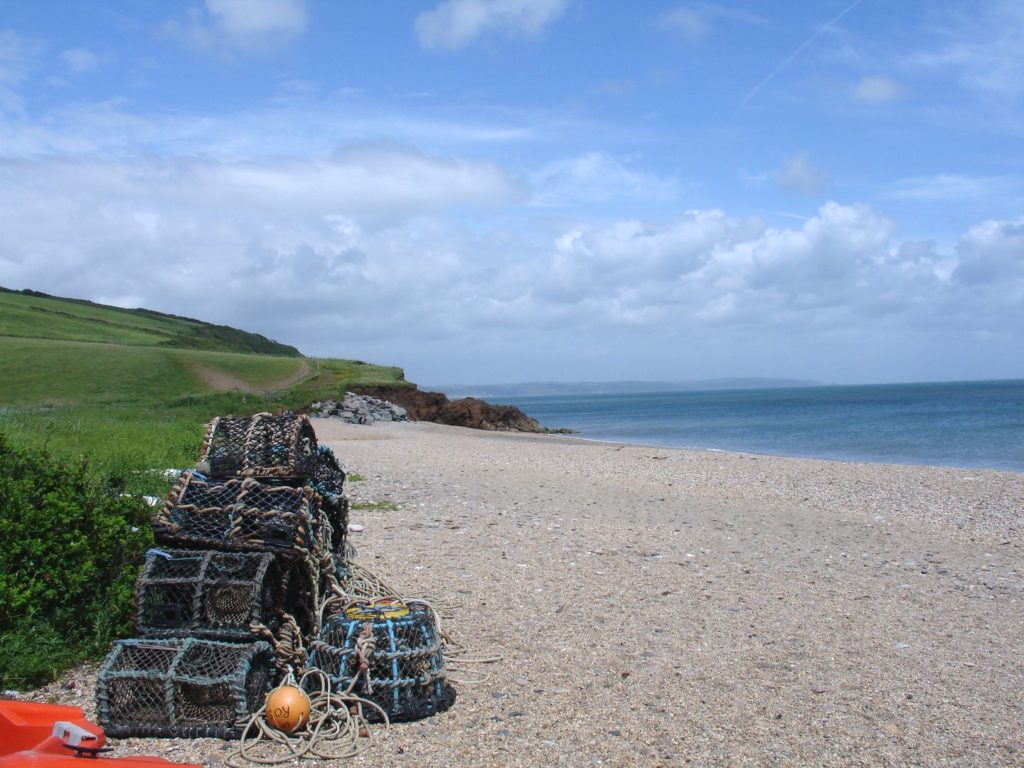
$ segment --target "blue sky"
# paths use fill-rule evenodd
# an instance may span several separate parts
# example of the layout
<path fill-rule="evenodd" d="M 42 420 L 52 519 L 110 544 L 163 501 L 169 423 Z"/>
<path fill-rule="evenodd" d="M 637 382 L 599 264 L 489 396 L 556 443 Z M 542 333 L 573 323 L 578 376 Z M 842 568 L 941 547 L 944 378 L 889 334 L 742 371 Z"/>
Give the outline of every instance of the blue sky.
<path fill-rule="evenodd" d="M 257 331 L 316 355 L 352 357 L 401 366 L 420 383 L 782 376 L 842 383 L 1024 377 L 1024 5 L 1017 1 L 601 2 L 594 0 L 431 0 L 373 4 L 316 0 L 208 0 L 191 3 L 83 1 L 4 4 L 0 19 L 0 285 L 178 313 Z"/>

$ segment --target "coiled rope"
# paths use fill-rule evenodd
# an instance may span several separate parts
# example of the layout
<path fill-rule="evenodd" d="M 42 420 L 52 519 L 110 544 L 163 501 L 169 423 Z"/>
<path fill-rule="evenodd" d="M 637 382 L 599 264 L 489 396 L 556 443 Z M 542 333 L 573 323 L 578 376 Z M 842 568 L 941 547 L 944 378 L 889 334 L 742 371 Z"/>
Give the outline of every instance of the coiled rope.
<path fill-rule="evenodd" d="M 300 669 L 305 667 L 307 659 L 307 654 L 303 641 L 302 633 L 294 617 L 286 612 L 280 611 L 278 615 L 281 622 L 276 634 L 265 625 L 255 621 L 250 624 L 250 631 L 268 641 L 274 649 L 275 661 L 275 667 L 279 675 L 289 674 L 291 669 Z"/>
<path fill-rule="evenodd" d="M 264 765 L 278 765 L 306 758 L 328 761 L 354 757 L 372 746 L 374 737 L 364 712 L 365 707 L 371 708 L 381 717 L 385 733 L 391 728 L 387 713 L 377 704 L 352 693 L 355 679 L 345 691 L 332 694 L 330 681 L 325 673 L 318 669 L 312 668 L 303 673 L 297 682 L 290 671 L 281 686 L 295 685 L 308 693 L 310 701 L 310 717 L 304 728 L 294 735 L 283 733 L 270 726 L 267 721 L 265 704 L 249 718 L 243 730 L 238 748 L 227 757 L 224 764 L 233 768 L 245 768 L 246 762 Z"/>

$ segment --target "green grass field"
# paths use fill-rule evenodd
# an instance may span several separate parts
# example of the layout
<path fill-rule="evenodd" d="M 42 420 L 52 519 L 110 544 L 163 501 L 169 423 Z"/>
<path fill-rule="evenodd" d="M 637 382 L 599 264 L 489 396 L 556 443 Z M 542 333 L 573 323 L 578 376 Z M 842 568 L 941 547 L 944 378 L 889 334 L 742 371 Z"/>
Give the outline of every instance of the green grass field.
<path fill-rule="evenodd" d="M 408 385 L 401 369 L 342 359 L 323 359 L 251 353 L 260 338 L 229 327 L 221 332 L 218 343 L 228 348 L 219 351 L 187 348 L 197 336 L 187 336 L 198 328 L 223 328 L 172 316 L 100 306 L 90 303 L 0 290 L 0 430 L 18 445 L 46 449 L 57 457 L 77 460 L 84 456 L 101 471 L 130 469 L 139 480 L 136 491 L 150 493 L 163 491 L 145 470 L 188 466 L 197 459 L 205 423 L 213 416 L 302 409 L 317 400 L 340 397 L 353 385 Z"/>
<path fill-rule="evenodd" d="M 0 337 L 0 403 L 7 405 L 37 405 L 73 407 L 105 403 L 136 402 L 163 402 L 186 393 L 199 393 L 205 388 L 197 375 L 191 372 L 178 353 L 151 347 L 140 347 L 80 342 Z"/>

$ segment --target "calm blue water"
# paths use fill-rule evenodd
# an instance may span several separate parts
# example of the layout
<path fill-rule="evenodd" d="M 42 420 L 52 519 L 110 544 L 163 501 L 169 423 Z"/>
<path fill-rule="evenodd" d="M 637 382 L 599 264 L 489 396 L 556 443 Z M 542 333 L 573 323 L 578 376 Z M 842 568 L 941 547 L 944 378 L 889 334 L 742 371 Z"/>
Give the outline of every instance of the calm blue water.
<path fill-rule="evenodd" d="M 712 449 L 772 455 L 905 464 L 987 468 L 1024 472 L 1024 381 L 879 385 L 615 395 L 579 395 L 504 397 L 501 402 L 514 404 L 549 428 L 569 427 L 582 438 L 670 447 Z"/>

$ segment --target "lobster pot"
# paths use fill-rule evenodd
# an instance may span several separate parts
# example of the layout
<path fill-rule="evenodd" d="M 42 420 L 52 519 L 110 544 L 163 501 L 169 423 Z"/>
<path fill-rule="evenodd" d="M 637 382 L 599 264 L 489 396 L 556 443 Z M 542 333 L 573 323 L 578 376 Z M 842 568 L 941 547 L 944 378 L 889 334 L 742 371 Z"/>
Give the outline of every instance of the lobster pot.
<path fill-rule="evenodd" d="M 289 478 L 307 479 L 312 473 L 317 457 L 317 441 L 313 428 L 307 416 L 290 414 L 279 416 L 262 413 L 246 418 L 216 418 L 209 422 L 200 457 L 204 473 L 215 478 L 243 477 L 284 479 Z"/>
<path fill-rule="evenodd" d="M 151 638 L 188 636 L 247 642 L 255 639 L 250 624 L 260 624 L 272 632 L 276 631 L 284 612 L 292 614 L 309 629 L 316 609 L 305 561 L 300 559 L 276 559 L 272 553 L 230 553 L 214 551 L 151 549 L 136 585 L 136 629 L 141 636 Z"/>
<path fill-rule="evenodd" d="M 100 669 L 97 684 L 97 706 L 99 722 L 109 736 L 118 738 L 147 736 L 239 738 L 249 716 L 261 707 L 274 681 L 273 653 L 269 643 L 234 644 L 191 638 L 167 640 L 118 640 Z"/>
<path fill-rule="evenodd" d="M 187 548 L 245 551 L 308 552 L 330 547 L 333 535 L 327 516 L 319 507 L 319 498 L 311 488 L 272 487 L 251 479 L 214 482 L 195 472 L 185 472 L 154 516 L 153 526 L 156 540 L 165 545 Z"/>
<path fill-rule="evenodd" d="M 310 665 L 319 668 L 328 675 L 335 690 L 343 692 L 348 690 L 379 705 L 391 720 L 410 720 L 428 716 L 448 708 L 454 700 L 454 691 L 447 682 L 443 654 L 443 645 L 430 610 L 423 604 L 387 599 L 353 605 L 329 619 L 322 628 L 318 639 L 310 644 Z M 366 672 L 359 670 L 362 659 L 369 663 Z M 375 712 L 368 707 L 365 714 L 372 719 Z"/>
<path fill-rule="evenodd" d="M 333 534 L 331 551 L 344 554 L 347 536 L 349 513 L 349 501 L 343 494 L 346 471 L 329 446 L 319 446 L 313 473 L 308 481 L 321 498 L 321 505 L 328 518 Z"/>
<path fill-rule="evenodd" d="M 329 446 L 322 445 L 318 447 L 310 482 L 322 496 L 339 496 L 343 493 L 345 480 L 347 475 L 345 466 L 339 461 Z"/>
<path fill-rule="evenodd" d="M 350 508 L 350 500 L 344 496 L 338 496 L 329 501 L 325 498 L 321 505 L 321 509 L 330 527 L 330 551 L 340 557 L 346 557 L 346 549 Z"/>

